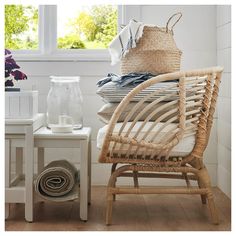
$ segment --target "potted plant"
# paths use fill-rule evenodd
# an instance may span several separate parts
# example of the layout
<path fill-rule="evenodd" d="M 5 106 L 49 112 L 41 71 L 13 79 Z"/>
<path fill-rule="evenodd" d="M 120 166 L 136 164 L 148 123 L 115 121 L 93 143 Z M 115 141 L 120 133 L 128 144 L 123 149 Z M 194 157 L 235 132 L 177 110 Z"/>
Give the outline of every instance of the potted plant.
<path fill-rule="evenodd" d="M 5 49 L 5 91 L 20 91 L 20 88 L 14 88 L 14 82 L 19 80 L 23 80 L 27 79 L 27 77 L 24 73 L 17 69 L 21 68 L 16 64 L 16 63 L 12 56 L 11 52 L 7 49 Z"/>
<path fill-rule="evenodd" d="M 14 82 L 19 80 L 23 80 L 27 79 L 27 77 L 24 73 L 17 69 L 21 68 L 16 64 L 16 63 L 12 56 L 11 52 L 7 49 L 5 49 L 5 92 L 6 90 L 5 97 L 5 118 L 8 119 L 32 119 L 38 112 L 38 91 L 20 91 L 20 88 L 15 88 L 14 86 Z"/>

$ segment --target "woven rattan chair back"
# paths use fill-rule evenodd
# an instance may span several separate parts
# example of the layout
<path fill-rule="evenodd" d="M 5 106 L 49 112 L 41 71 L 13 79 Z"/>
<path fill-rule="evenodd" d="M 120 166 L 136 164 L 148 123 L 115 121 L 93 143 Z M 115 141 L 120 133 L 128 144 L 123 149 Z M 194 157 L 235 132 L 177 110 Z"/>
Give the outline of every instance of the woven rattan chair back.
<path fill-rule="evenodd" d="M 162 75 L 153 78 L 139 85 L 128 94 L 119 105 L 111 118 L 100 155 L 99 162 L 124 163 L 160 163 L 164 160 L 166 165 L 168 164 L 181 166 L 183 162 L 189 162 L 202 156 L 207 145 L 212 124 L 222 69 L 217 67 L 203 70 L 198 70 L 186 72 L 179 72 Z M 174 161 L 170 154 L 173 147 L 183 138 L 195 134 L 196 145 L 189 155 L 178 162 Z M 145 96 L 132 108 L 118 131 L 114 132 L 114 128 L 119 117 L 134 97 L 138 95 L 148 87 L 159 83 L 168 82 L 162 88 Z M 138 115 L 134 111 L 145 102 L 151 99 L 153 100 Z M 139 118 L 146 114 L 146 119 L 139 124 L 139 128 L 135 127 L 140 123 Z M 164 129 L 165 135 L 160 135 Z M 157 118 L 153 122 L 153 116 Z M 135 113 L 136 117 L 133 117 Z"/>

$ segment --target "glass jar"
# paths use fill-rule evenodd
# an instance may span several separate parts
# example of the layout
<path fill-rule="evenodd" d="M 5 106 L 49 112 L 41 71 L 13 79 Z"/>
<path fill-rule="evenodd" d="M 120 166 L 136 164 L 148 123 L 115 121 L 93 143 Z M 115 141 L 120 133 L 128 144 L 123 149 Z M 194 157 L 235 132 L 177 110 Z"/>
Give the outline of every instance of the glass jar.
<path fill-rule="evenodd" d="M 61 128 L 61 130 L 68 128 L 74 129 L 78 129 L 82 128 L 83 124 L 82 103 L 82 95 L 80 90 L 79 81 L 80 77 L 74 77 L 54 76 L 50 76 L 51 80 L 51 85 L 50 90 L 47 97 L 47 126 L 52 129 L 56 127 Z"/>

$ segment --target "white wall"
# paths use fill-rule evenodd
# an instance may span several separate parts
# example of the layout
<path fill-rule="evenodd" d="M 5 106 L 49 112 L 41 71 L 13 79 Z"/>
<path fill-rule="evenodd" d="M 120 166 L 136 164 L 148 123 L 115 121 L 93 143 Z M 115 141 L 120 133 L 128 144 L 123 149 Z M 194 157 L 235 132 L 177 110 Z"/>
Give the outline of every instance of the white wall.
<path fill-rule="evenodd" d="M 176 41 L 178 47 L 183 51 L 182 60 L 182 69 L 191 69 L 204 67 L 211 66 L 216 64 L 216 42 L 215 38 L 216 32 L 215 26 L 216 22 L 216 6 L 204 6 L 200 5 L 192 6 L 175 6 L 170 5 L 166 6 L 142 6 L 141 19 L 143 22 L 157 25 L 161 26 L 165 26 L 168 19 L 172 14 L 180 11 L 183 15 L 179 22 L 175 25 L 174 30 L 174 34 Z"/>
<path fill-rule="evenodd" d="M 222 191 L 230 197 L 231 193 L 231 6 L 217 6 L 217 64 L 224 66 L 224 70 L 221 83 L 220 88 L 218 103 L 218 122 L 217 126 L 218 132 L 218 146 L 217 150 L 218 162 L 217 179 L 218 185 Z"/>
<path fill-rule="evenodd" d="M 81 88 L 84 99 L 84 125 L 92 127 L 92 184 L 96 184 L 103 185 L 107 184 L 110 172 L 110 165 L 106 164 L 99 164 L 97 161 L 99 152 L 96 147 L 96 135 L 99 128 L 103 125 L 97 118 L 96 113 L 103 104 L 101 100 L 96 94 L 96 82 L 103 77 L 109 72 L 119 73 L 119 65 L 111 67 L 109 61 L 98 62 L 68 61 L 18 61 L 23 71 L 29 76 L 28 80 L 19 82 L 20 87 L 27 89 L 35 89 L 39 90 L 39 112 L 46 112 L 46 97 L 49 90 L 49 75 L 81 75 Z M 156 6 L 129 6 L 125 13 L 126 23 L 131 18 L 135 18 L 141 20 L 145 23 L 151 23 L 164 26 L 168 18 L 174 13 L 180 11 L 183 13 L 183 17 L 174 29 L 177 45 L 183 52 L 182 65 L 182 69 L 189 69 L 205 67 L 216 65 L 216 6 Z M 212 131 L 211 138 L 205 157 L 205 161 L 210 173 L 213 185 L 216 185 L 217 175 L 217 152 L 216 148 L 217 143 L 216 126 L 216 121 Z M 61 158 L 69 156 L 76 161 L 76 153 L 72 150 L 48 150 L 46 154 L 47 161 L 57 158 Z M 145 184 L 161 184 L 159 179 L 152 183 L 144 180 Z M 162 184 L 169 183 L 166 179 Z M 176 184 L 183 183 L 177 181 Z M 127 183 L 124 179 L 123 184 Z M 214 121 L 218 118 L 216 115 Z"/>

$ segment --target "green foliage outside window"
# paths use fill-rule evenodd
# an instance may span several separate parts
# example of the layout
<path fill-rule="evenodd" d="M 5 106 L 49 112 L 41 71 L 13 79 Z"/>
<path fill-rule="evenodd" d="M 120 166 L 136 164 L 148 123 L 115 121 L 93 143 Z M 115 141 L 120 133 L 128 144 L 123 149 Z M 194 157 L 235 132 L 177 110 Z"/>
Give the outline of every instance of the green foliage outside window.
<path fill-rule="evenodd" d="M 95 17 L 94 16 L 95 24 L 96 24 L 98 28 L 96 36 L 96 40 L 99 41 L 103 42 L 104 46 L 107 47 L 110 42 L 114 37 L 117 33 L 117 21 L 118 17 L 117 8 L 115 8 L 111 6 L 105 6 L 99 7 L 95 6 L 97 7 L 92 8 L 92 12 Z"/>
<path fill-rule="evenodd" d="M 12 49 L 38 49 L 38 10 L 35 6 L 13 5 L 5 5 L 5 48 Z"/>
<path fill-rule="evenodd" d="M 83 46 L 79 47 L 79 43 L 77 48 L 82 48 L 93 49 L 99 48 L 99 49 L 108 47 L 108 45 L 117 33 L 117 7 L 109 5 L 98 5 L 91 7 L 90 11 L 85 11 L 81 12 L 76 18 L 72 19 L 68 22 L 68 26 L 70 29 L 71 34 L 69 34 L 64 37 L 58 38 L 58 48 L 75 48 L 77 47 L 70 47 L 67 43 L 68 41 L 73 42 L 72 40 L 81 41 Z"/>
<path fill-rule="evenodd" d="M 76 48 L 84 49 L 85 47 L 84 43 L 81 41 L 77 35 L 69 35 L 62 38 L 59 38 L 58 41 L 59 48 L 66 49 L 78 49 Z"/>

